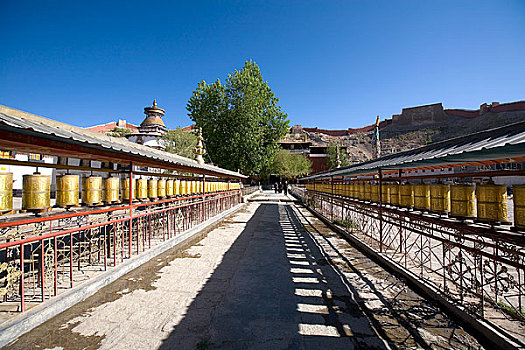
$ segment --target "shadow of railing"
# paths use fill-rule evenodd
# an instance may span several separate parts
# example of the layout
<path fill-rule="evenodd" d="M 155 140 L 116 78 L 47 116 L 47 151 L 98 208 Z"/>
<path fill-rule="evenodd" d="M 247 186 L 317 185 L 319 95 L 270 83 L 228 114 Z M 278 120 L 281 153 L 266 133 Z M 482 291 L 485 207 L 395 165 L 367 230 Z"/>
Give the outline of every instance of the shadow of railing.
<path fill-rule="evenodd" d="M 246 349 L 260 348 L 269 349 L 325 349 L 352 348 L 383 349 L 387 347 L 370 324 L 367 316 L 353 298 L 347 286 L 338 275 L 331 265 L 323 263 L 323 254 L 304 228 L 296 214 L 289 206 L 269 203 L 260 205 L 248 221 L 244 229 L 224 256 L 222 260 L 188 308 L 184 316 L 164 341 L 160 349 L 184 349 L 207 348 Z M 330 274 L 330 284 L 326 279 Z"/>

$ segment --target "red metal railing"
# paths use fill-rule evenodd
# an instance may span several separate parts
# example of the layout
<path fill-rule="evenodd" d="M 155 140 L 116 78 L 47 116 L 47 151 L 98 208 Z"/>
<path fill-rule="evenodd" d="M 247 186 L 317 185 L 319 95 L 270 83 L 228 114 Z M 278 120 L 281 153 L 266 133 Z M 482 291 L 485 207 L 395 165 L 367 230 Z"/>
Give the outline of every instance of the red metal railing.
<path fill-rule="evenodd" d="M 439 215 L 363 201 L 338 195 L 294 188 L 294 193 L 303 199 L 304 203 L 329 220 L 333 221 L 388 259 L 402 266 L 427 284 L 433 285 L 438 291 L 450 301 L 473 315 L 490 321 L 514 335 L 523 342 L 525 338 L 525 238 L 524 232 L 514 232 L 506 228 L 488 225 L 467 223 L 459 220 L 440 217 Z"/>
<path fill-rule="evenodd" d="M 41 302 L 59 294 L 61 290 L 72 288 L 76 282 L 88 278 L 91 274 L 116 266 L 121 262 L 179 234 L 233 207 L 241 202 L 241 190 L 231 190 L 217 193 L 209 193 L 149 202 L 138 202 L 99 209 L 88 209 L 81 211 L 43 217 L 36 217 L 0 223 L 0 311 L 25 311 L 27 302 Z"/>

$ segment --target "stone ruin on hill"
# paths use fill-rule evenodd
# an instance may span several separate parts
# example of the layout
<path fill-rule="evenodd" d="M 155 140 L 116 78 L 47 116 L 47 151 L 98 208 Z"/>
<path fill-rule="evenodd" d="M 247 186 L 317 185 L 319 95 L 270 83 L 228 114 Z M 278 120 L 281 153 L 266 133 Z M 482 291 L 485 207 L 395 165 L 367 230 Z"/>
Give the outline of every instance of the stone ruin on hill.
<path fill-rule="evenodd" d="M 525 101 L 501 104 L 497 102 L 489 104 L 482 104 L 478 110 L 451 109 L 444 109 L 442 103 L 406 108 L 398 115 L 393 115 L 391 119 L 383 120 L 380 124 L 380 134 L 382 155 L 386 155 L 416 148 L 432 143 L 518 122 L 525 121 Z M 314 147 L 325 147 L 331 142 L 337 142 L 345 149 L 350 160 L 356 163 L 372 159 L 374 154 L 374 124 L 360 128 L 343 130 L 329 130 L 304 127 L 297 125 L 291 128 L 290 133 L 285 137 L 289 140 L 306 138 Z"/>

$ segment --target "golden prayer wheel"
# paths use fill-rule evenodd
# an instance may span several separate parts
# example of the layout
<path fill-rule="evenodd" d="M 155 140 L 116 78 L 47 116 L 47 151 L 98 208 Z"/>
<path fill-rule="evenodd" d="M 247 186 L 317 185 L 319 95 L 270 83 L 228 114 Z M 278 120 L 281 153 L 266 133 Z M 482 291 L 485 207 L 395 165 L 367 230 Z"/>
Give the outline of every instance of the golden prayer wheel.
<path fill-rule="evenodd" d="M 399 205 L 403 207 L 411 208 L 414 207 L 414 192 L 413 185 L 411 184 L 402 184 L 404 185 L 399 185 Z"/>
<path fill-rule="evenodd" d="M 167 180 L 166 183 L 166 195 L 167 197 L 171 197 L 174 196 L 174 180 Z"/>
<path fill-rule="evenodd" d="M 365 196 L 364 191 L 365 191 L 364 184 L 356 184 L 357 188 L 356 193 L 356 195 L 359 200 L 364 200 Z"/>
<path fill-rule="evenodd" d="M 446 214 L 450 212 L 450 186 L 443 184 L 430 184 L 430 205 L 431 211 L 442 214 Z"/>
<path fill-rule="evenodd" d="M 123 179 L 122 182 L 122 197 L 123 201 L 128 201 L 131 199 L 129 198 L 130 192 L 130 182 L 129 178 L 127 179 Z M 134 200 L 136 196 L 137 190 L 137 186 L 136 181 L 134 178 L 132 182 L 133 187 L 132 192 L 132 200 Z"/>
<path fill-rule="evenodd" d="M 148 180 L 148 197 L 151 199 L 157 199 L 158 195 L 158 189 L 157 185 L 158 181 L 155 179 L 152 179 Z"/>
<path fill-rule="evenodd" d="M 119 201 L 120 179 L 116 177 L 108 177 L 103 180 L 104 187 L 103 192 L 103 201 L 106 203 L 112 203 L 117 202 Z"/>
<path fill-rule="evenodd" d="M 417 185 L 413 185 L 414 199 L 414 208 L 422 210 L 430 210 L 430 185 L 428 184 L 415 184 Z"/>
<path fill-rule="evenodd" d="M 192 180 L 191 183 L 191 187 L 190 194 L 195 194 L 196 192 L 197 185 L 195 180 Z"/>
<path fill-rule="evenodd" d="M 56 204 L 58 207 L 65 208 L 78 205 L 79 203 L 79 175 L 62 175 L 60 176 L 56 176 Z"/>
<path fill-rule="evenodd" d="M 466 218 L 474 218 L 476 214 L 475 213 L 476 208 L 475 203 L 476 198 L 475 195 L 475 186 L 466 184 L 458 184 L 450 186 L 451 205 L 451 209 L 450 214 L 454 216 Z"/>
<path fill-rule="evenodd" d="M 50 206 L 50 198 L 51 176 L 49 175 L 32 174 L 34 175 L 23 175 L 22 210 L 37 211 L 48 209 Z"/>
<path fill-rule="evenodd" d="M 181 195 L 181 185 L 182 181 L 180 180 L 174 180 L 174 186 L 173 195 L 177 196 L 180 195 Z"/>
<path fill-rule="evenodd" d="M 479 220 L 491 222 L 508 222 L 507 213 L 507 190 L 505 185 L 485 184 L 480 184 L 476 186 L 477 210 L 477 216 Z"/>
<path fill-rule="evenodd" d="M 157 181 L 157 194 L 159 198 L 165 198 L 167 194 L 166 187 L 166 180 L 162 179 Z"/>
<path fill-rule="evenodd" d="M 367 183 L 368 184 L 364 184 L 364 196 L 363 200 L 370 201 L 371 199 L 371 184 Z"/>
<path fill-rule="evenodd" d="M 92 176 L 84 177 L 82 181 L 82 203 L 89 205 L 96 205 L 102 201 L 102 177 Z"/>
<path fill-rule="evenodd" d="M 147 199 L 148 197 L 148 180 L 146 179 L 141 179 L 143 178 L 136 180 L 136 191 L 137 199 L 142 200 L 142 201 Z"/>
<path fill-rule="evenodd" d="M 390 185 L 388 184 L 382 184 L 382 203 L 385 204 L 389 204 L 390 202 Z"/>
<path fill-rule="evenodd" d="M 344 183 L 344 190 L 343 190 L 345 198 L 346 197 L 350 197 L 351 195 L 351 185 L 350 183 L 346 183 L 345 185 Z"/>
<path fill-rule="evenodd" d="M 186 180 L 181 180 L 181 195 L 188 195 L 190 188 L 189 190 L 190 183 Z"/>
<path fill-rule="evenodd" d="M 380 203 L 379 202 L 379 196 L 380 198 L 379 191 L 379 185 L 377 184 L 371 184 L 370 186 L 371 192 L 371 196 L 370 198 L 372 202 Z"/>
<path fill-rule="evenodd" d="M 13 206 L 13 173 L 0 173 L 0 213 L 8 212 L 12 210 Z"/>
<path fill-rule="evenodd" d="M 399 189 L 400 185 L 396 184 L 391 184 L 390 187 L 390 204 L 397 206 L 401 205 L 400 204 L 400 200 Z"/>
<path fill-rule="evenodd" d="M 521 229 L 525 228 L 525 185 L 513 185 L 512 188 L 513 192 L 514 216 L 514 226 Z"/>

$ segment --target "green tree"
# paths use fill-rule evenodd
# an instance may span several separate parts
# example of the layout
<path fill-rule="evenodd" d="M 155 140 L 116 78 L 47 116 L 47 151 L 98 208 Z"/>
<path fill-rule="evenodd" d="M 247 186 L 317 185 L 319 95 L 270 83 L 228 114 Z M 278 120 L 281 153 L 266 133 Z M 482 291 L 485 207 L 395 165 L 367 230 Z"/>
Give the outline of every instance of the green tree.
<path fill-rule="evenodd" d="M 124 137 L 127 135 L 131 134 L 132 132 L 131 130 L 126 128 L 115 127 L 108 132 L 106 132 L 106 135 L 114 137 Z"/>
<path fill-rule="evenodd" d="M 330 169 L 332 169 L 336 167 L 337 152 L 337 143 L 335 142 L 330 142 L 327 147 L 328 161 L 329 170 Z M 350 159 L 349 158 L 344 150 L 340 147 L 339 148 L 339 154 L 341 162 L 342 167 L 346 166 L 351 165 Z"/>
<path fill-rule="evenodd" d="M 221 167 L 233 170 L 241 169 L 247 175 L 259 175 L 263 169 L 268 167 L 280 148 L 278 142 L 284 136 L 288 129 L 287 115 L 283 112 L 278 104 L 278 99 L 263 79 L 259 67 L 251 60 L 246 62 L 243 68 L 230 74 L 223 85 L 220 80 L 210 84 L 203 81 L 198 84 L 198 88 L 194 91 L 187 105 L 188 114 L 198 127 L 202 127 L 203 135 L 206 145 L 207 152 L 214 163 Z"/>
<path fill-rule="evenodd" d="M 194 150 L 197 144 L 197 136 L 192 132 L 184 131 L 179 127 L 175 128 L 177 129 L 169 130 L 162 136 L 161 141 L 162 145 L 165 147 L 166 151 L 180 155 L 189 158 L 193 159 L 195 155 Z"/>
<path fill-rule="evenodd" d="M 280 174 L 282 178 L 293 179 L 306 175 L 312 171 L 311 161 L 307 157 L 302 154 L 293 154 L 286 150 L 280 150 L 275 156 L 268 172 L 268 174 Z"/>

